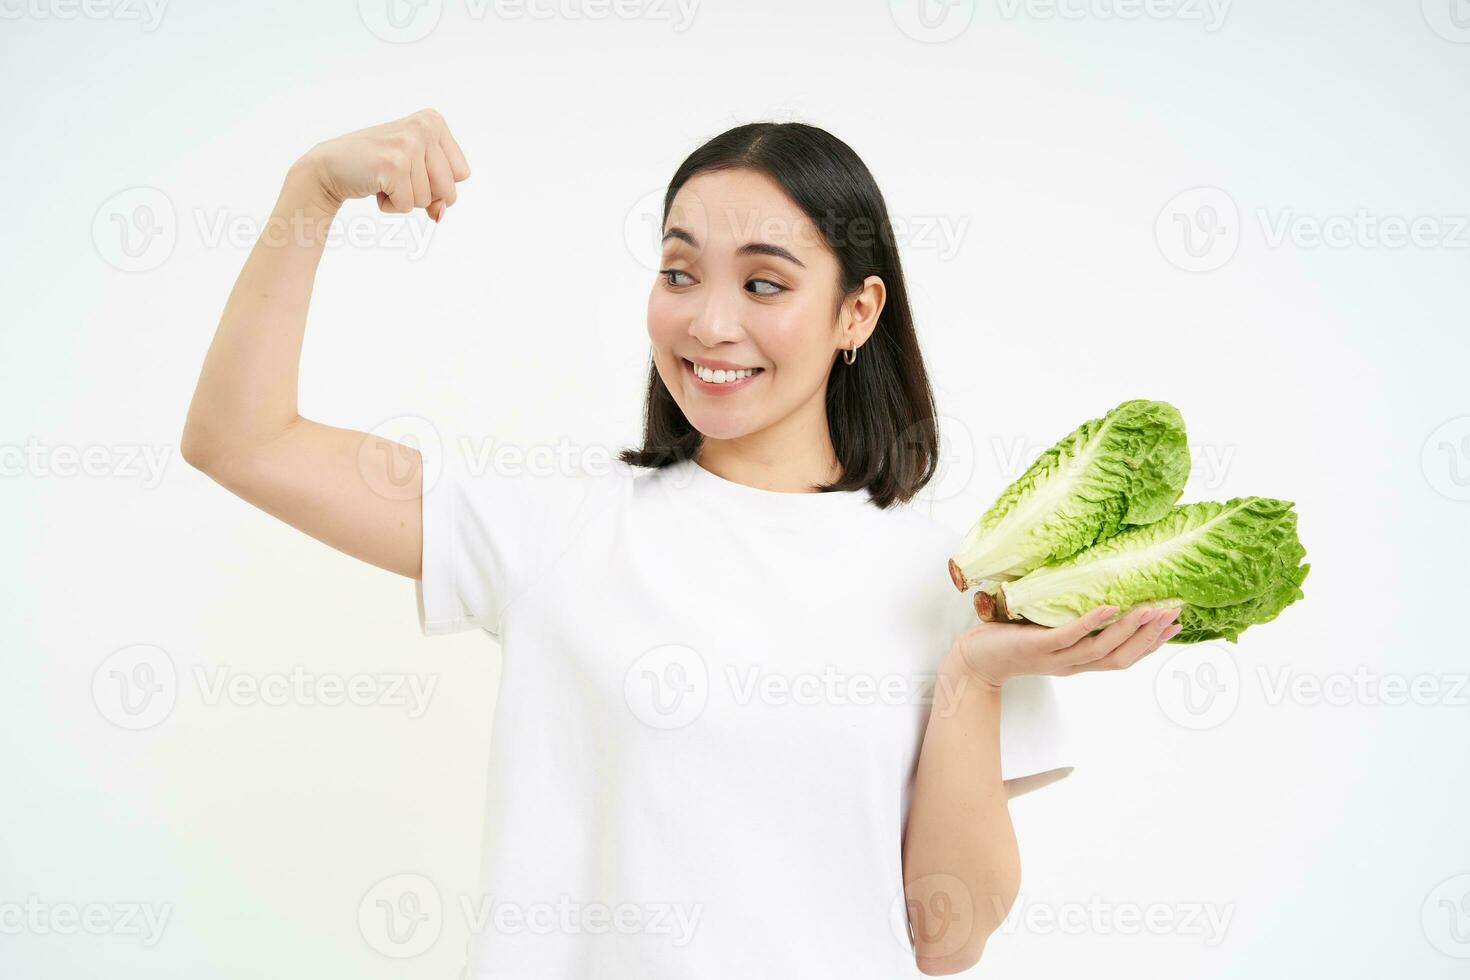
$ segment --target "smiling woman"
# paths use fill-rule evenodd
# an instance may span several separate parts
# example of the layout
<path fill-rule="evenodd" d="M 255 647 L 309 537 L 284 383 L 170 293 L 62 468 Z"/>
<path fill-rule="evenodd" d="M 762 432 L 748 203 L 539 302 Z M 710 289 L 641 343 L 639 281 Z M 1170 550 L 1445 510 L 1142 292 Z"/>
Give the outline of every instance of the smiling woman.
<path fill-rule="evenodd" d="M 771 489 L 870 490 L 880 507 L 910 499 L 932 476 L 938 461 L 933 399 L 916 336 L 886 203 L 866 167 L 848 145 L 819 128 L 797 123 L 752 123 L 725 132 L 702 146 L 679 167 L 665 195 L 662 269 L 648 301 L 648 326 L 653 355 L 646 392 L 644 445 L 622 455 L 626 462 L 653 467 L 698 453 L 702 464 L 723 476 Z M 797 447 L 753 464 L 748 455 L 759 443 Z M 727 389 L 730 379 L 697 368 L 756 371 Z M 840 351 L 844 370 L 832 371 Z M 758 431 L 760 439 L 734 438 Z"/>
<path fill-rule="evenodd" d="M 615 980 L 773 976 L 877 980 L 961 970 L 974 963 L 1015 897 L 1020 865 L 1006 801 L 1071 771 L 1048 677 L 1054 664 L 1107 653 L 1139 655 L 1157 636 L 1130 619 L 1093 638 L 1090 618 L 1056 631 L 977 622 L 945 571 L 957 534 L 913 506 L 939 459 L 934 407 L 883 197 L 856 153 L 825 131 L 799 123 L 742 125 L 709 141 L 680 166 L 665 196 L 662 263 L 647 303 L 651 351 L 643 440 L 603 473 L 509 474 L 307 420 L 296 414 L 297 369 L 309 295 L 329 222 L 345 198 L 375 197 L 381 210 L 446 215 L 469 168 L 442 118 L 430 111 L 317 145 L 290 170 L 276 210 L 313 230 L 302 242 L 258 242 L 236 284 L 202 372 L 183 439 L 187 459 L 238 495 L 341 550 L 413 578 L 424 635 L 478 628 L 499 638 L 504 658 L 491 742 L 482 885 L 491 907 L 474 935 L 469 974 L 480 980 L 534 976 Z"/>

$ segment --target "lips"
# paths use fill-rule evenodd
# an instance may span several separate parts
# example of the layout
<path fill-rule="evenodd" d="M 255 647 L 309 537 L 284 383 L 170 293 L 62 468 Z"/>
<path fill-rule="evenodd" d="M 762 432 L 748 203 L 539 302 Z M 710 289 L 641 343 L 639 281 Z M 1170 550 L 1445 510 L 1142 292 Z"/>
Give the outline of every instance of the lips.
<path fill-rule="evenodd" d="M 694 363 L 684 358 L 685 371 L 698 391 L 716 395 L 728 394 L 742 389 L 752 384 L 762 377 L 765 372 L 763 368 L 749 368 L 755 373 L 737 380 L 720 382 L 706 381 L 696 372 Z M 702 366 L 710 367 L 727 362 L 706 363 Z"/>

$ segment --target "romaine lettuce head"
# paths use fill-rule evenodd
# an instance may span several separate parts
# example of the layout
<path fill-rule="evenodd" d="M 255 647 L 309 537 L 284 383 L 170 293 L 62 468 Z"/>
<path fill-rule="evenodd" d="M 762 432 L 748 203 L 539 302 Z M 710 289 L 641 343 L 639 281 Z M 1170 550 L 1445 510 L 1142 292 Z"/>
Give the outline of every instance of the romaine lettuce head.
<path fill-rule="evenodd" d="M 1122 526 L 1144 524 L 1158 520 L 1180 496 L 1191 468 L 1183 419 L 1175 407 L 1163 401 L 1133 400 L 1121 404 L 1101 418 L 1084 423 L 1041 456 L 984 513 L 951 557 L 950 574 L 962 592 L 986 579 L 996 582 L 1014 580 L 1041 566 L 1067 558 L 1118 532 Z"/>
<path fill-rule="evenodd" d="M 1261 497 L 1242 497 L 1223 502 L 1200 502 L 1174 506 L 1155 523 L 1127 529 L 1081 553 L 999 586 L 1002 605 L 1010 616 L 1056 627 L 1101 605 L 1117 605 L 1119 618 L 1136 606 L 1179 607 L 1181 631 L 1172 641 L 1182 643 L 1221 638 L 1233 641 L 1246 627 L 1273 620 L 1287 605 L 1303 596 L 1300 587 L 1309 569 L 1298 535 L 1293 502 Z"/>

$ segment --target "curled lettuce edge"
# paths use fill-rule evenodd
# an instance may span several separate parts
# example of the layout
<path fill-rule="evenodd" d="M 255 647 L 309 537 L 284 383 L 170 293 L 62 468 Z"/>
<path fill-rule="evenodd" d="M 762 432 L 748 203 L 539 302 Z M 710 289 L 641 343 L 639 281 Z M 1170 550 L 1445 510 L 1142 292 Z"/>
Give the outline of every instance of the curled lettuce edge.
<path fill-rule="evenodd" d="M 1294 503 L 1272 498 L 1242 497 L 1223 502 L 1201 502 L 1178 505 L 1156 523 L 1129 529 L 1062 562 L 1040 568 L 1019 579 L 986 582 L 975 598 L 976 613 L 986 621 L 1017 621 L 1057 627 L 1100 605 L 1120 606 L 1112 623 L 1137 607 L 1179 608 L 1181 631 L 1169 642 L 1190 643 L 1221 638 L 1233 643 L 1246 628 L 1274 620 L 1288 605 L 1304 597 L 1301 586 L 1310 568 L 1297 535 Z"/>
<path fill-rule="evenodd" d="M 961 592 L 985 580 L 1000 582 L 1016 580 L 1037 568 L 1077 554 L 1129 525 L 1149 524 L 1165 514 L 1182 493 L 1191 466 L 1183 418 L 1173 404 L 1136 398 L 1122 403 L 1102 417 L 1085 422 L 1037 458 L 1017 480 L 1013 481 L 973 526 L 949 560 L 950 576 Z"/>

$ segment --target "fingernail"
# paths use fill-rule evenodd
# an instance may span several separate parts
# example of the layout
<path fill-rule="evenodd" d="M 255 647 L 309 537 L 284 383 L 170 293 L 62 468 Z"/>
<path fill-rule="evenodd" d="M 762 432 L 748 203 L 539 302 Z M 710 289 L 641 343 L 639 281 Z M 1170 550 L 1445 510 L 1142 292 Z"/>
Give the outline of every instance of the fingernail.
<path fill-rule="evenodd" d="M 1113 616 L 1119 611 L 1119 607 L 1110 605 L 1101 607 L 1096 611 L 1096 617 L 1098 621 L 1103 621 Z"/>
<path fill-rule="evenodd" d="M 1157 610 L 1153 609 L 1144 609 L 1139 615 L 1138 625 L 1143 625 L 1148 623 L 1154 619 L 1157 614 Z"/>
<path fill-rule="evenodd" d="M 1175 636 L 1182 631 L 1182 626 L 1177 624 L 1176 624 L 1169 627 L 1163 632 L 1162 637 L 1165 642 Z"/>

